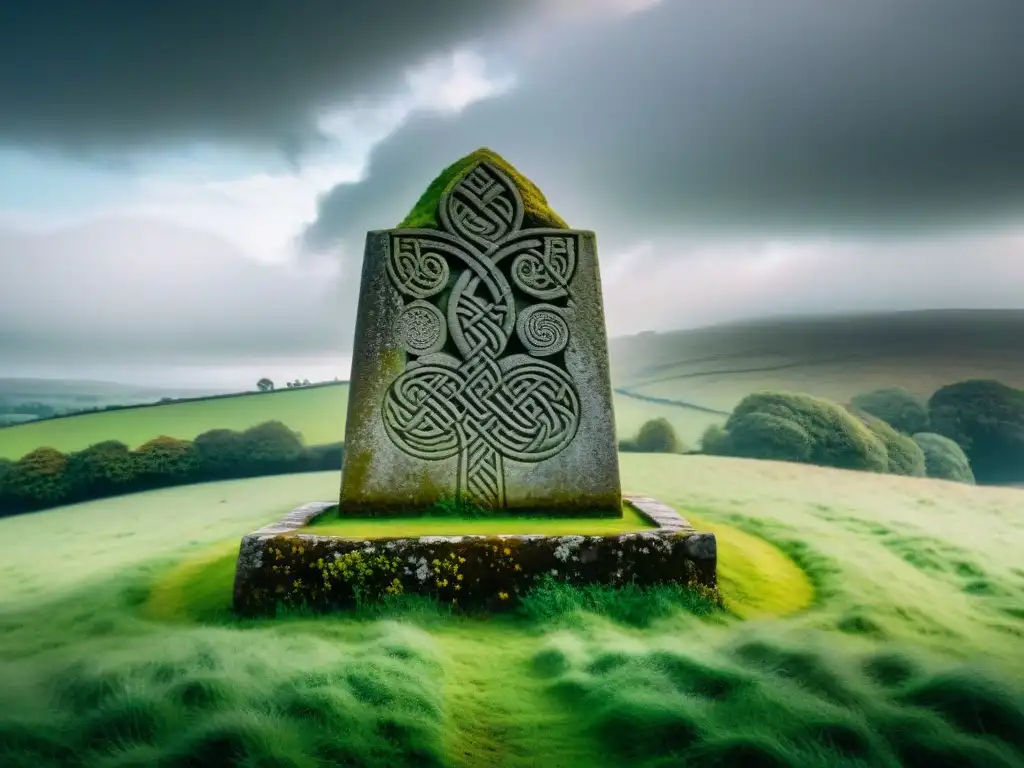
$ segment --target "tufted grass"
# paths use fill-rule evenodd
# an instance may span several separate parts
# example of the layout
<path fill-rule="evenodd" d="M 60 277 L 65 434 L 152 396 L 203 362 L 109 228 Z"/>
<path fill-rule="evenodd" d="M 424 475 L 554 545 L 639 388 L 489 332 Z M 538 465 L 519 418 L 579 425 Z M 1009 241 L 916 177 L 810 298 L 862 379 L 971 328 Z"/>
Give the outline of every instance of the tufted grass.
<path fill-rule="evenodd" d="M 1020 766 L 1024 760 L 1024 610 L 1024 575 L 1018 555 L 1024 529 L 1024 492 L 782 464 L 701 457 L 628 455 L 621 458 L 626 488 L 654 495 L 718 532 L 724 598 L 749 607 L 746 621 L 683 607 L 638 616 L 552 594 L 556 609 L 530 617 L 472 618 L 442 615 L 424 604 L 396 606 L 368 615 L 233 622 L 217 611 L 227 604 L 236 538 L 303 501 L 334 495 L 337 473 L 263 479 L 139 495 L 124 507 L 105 502 L 0 521 L 0 766 L 161 766 L 246 765 L 663 766 Z"/>

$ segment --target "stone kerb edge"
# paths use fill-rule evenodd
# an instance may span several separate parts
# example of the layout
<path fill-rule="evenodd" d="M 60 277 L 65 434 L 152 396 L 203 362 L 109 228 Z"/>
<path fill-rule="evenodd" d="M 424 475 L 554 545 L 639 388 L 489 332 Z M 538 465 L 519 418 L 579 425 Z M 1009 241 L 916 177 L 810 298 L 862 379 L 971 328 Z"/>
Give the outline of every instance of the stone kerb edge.
<path fill-rule="evenodd" d="M 655 530 L 632 532 L 603 537 L 623 543 L 638 539 L 659 540 L 684 534 L 683 551 L 688 559 L 700 565 L 698 571 L 702 576 L 698 582 L 703 586 L 715 588 L 717 581 L 717 542 L 714 533 L 696 531 L 688 521 L 672 508 L 648 496 L 624 495 L 623 500 L 639 513 L 657 526 Z M 343 537 L 293 533 L 336 506 L 336 502 L 307 502 L 295 508 L 281 519 L 243 537 L 240 546 L 234 584 L 234 600 L 236 608 L 243 603 L 254 577 L 263 567 L 264 555 L 270 543 L 282 535 L 293 534 L 290 538 L 314 542 L 351 541 Z M 457 543 L 465 541 L 492 539 L 530 542 L 585 538 L 580 536 L 551 536 L 540 534 L 507 534 L 491 535 L 474 534 L 457 536 L 426 536 L 410 539 L 381 539 L 374 542 L 384 544 L 401 541 L 420 544 Z"/>

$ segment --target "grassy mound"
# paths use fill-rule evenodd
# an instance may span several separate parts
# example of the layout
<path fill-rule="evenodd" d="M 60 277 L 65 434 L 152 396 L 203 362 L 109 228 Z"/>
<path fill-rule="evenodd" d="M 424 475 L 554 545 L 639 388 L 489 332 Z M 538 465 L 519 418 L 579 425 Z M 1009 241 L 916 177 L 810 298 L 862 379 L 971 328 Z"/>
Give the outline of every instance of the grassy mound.
<path fill-rule="evenodd" d="M 432 535 L 462 535 L 541 534 L 550 536 L 573 535 L 607 535 L 654 529 L 655 525 L 624 503 L 622 516 L 618 518 L 563 518 L 512 516 L 503 517 L 435 516 L 396 518 L 344 518 L 328 513 L 312 521 L 307 527 L 309 533 L 362 539 L 418 537 Z"/>
<path fill-rule="evenodd" d="M 458 160 L 446 168 L 432 181 L 404 220 L 398 224 L 398 228 L 415 228 L 440 229 L 438 218 L 438 205 L 443 194 L 455 186 L 465 173 L 478 163 L 484 161 L 496 167 L 512 180 L 520 192 L 524 207 L 523 227 L 569 228 L 564 220 L 552 210 L 540 189 L 497 153 L 487 148 L 480 148 Z"/>
<path fill-rule="evenodd" d="M 1021 491 L 782 463 L 666 454 L 622 457 L 624 483 L 683 510 L 700 512 L 694 523 L 718 534 L 724 596 L 736 600 L 741 585 L 751 605 L 763 609 L 742 621 L 701 613 L 699 604 L 659 608 L 665 595 L 634 596 L 612 605 L 605 595 L 548 592 L 531 618 L 471 618 L 403 609 L 388 615 L 307 617 L 238 624 L 217 616 L 228 600 L 238 538 L 304 500 L 331 497 L 339 485 L 337 472 L 164 491 L 0 521 L 0 680 L 0 764 L 18 766 L 268 765 L 519 766 L 720 765 L 869 766 L 1021 765 L 1024 665 L 1019 652 L 1024 633 L 1024 572 L 1019 563 Z M 787 591 L 803 591 L 800 610 L 780 610 Z M 799 574 L 801 586 L 775 586 L 786 572 Z"/>
<path fill-rule="evenodd" d="M 932 665 L 917 655 L 885 651 L 858 652 L 832 647 L 822 636 L 790 637 L 764 632 L 739 634 L 733 640 L 700 647 L 666 646 L 668 638 L 638 640 L 606 634 L 597 642 L 560 641 L 535 655 L 536 667 L 548 674 L 550 690 L 583 718 L 586 728 L 620 764 L 710 766 L 898 766 L 1015 765 L 1024 749 L 1024 697 L 987 675 L 945 665 Z"/>

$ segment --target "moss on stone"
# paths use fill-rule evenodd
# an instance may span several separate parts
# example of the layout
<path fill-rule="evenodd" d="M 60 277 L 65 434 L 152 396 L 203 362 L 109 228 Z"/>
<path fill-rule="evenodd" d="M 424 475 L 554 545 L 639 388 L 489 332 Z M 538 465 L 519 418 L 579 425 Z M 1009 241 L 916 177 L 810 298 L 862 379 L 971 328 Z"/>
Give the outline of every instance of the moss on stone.
<path fill-rule="evenodd" d="M 440 229 L 438 218 L 438 208 L 441 197 L 479 162 L 486 161 L 505 173 L 516 185 L 522 197 L 525 212 L 523 224 L 524 228 L 542 227 L 567 229 L 568 225 L 549 205 L 544 195 L 538 187 L 498 154 L 487 148 L 480 148 L 448 166 L 432 181 L 410 212 L 397 227 L 406 228 Z"/>

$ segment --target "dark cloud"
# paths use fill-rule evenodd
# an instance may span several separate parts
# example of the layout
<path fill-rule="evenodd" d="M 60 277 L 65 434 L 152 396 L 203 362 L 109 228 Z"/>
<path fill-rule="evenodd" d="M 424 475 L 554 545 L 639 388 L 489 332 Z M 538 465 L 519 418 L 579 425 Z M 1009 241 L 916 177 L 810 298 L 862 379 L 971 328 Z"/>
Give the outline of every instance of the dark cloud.
<path fill-rule="evenodd" d="M 120 0 L 0 2 L 0 142 L 77 151 L 102 152 L 169 140 L 218 140 L 278 147 L 294 153 L 317 139 L 315 117 L 323 107 L 394 87 L 403 69 L 451 46 L 478 38 L 519 20 L 540 5 L 539 0 L 447 0 L 443 2 L 410 2 L 406 0 L 174 0 L 170 2 L 124 2 Z"/>
<path fill-rule="evenodd" d="M 377 148 L 365 182 L 340 186 L 322 199 L 319 217 L 305 232 L 307 246 L 316 251 L 342 242 L 357 249 L 366 228 L 394 226 L 435 173 L 454 158 L 485 144 L 508 158 L 541 185 L 556 209 L 574 225 L 597 230 L 604 243 L 622 244 L 653 237 L 726 231 L 745 235 L 908 231 L 1016 216 L 1024 209 L 1024 6 L 1019 0 L 861 0 L 835 3 L 812 0 L 669 1 L 624 19 L 542 35 L 521 51 L 519 87 L 507 95 L 474 105 L 456 118 L 418 115 Z"/>

